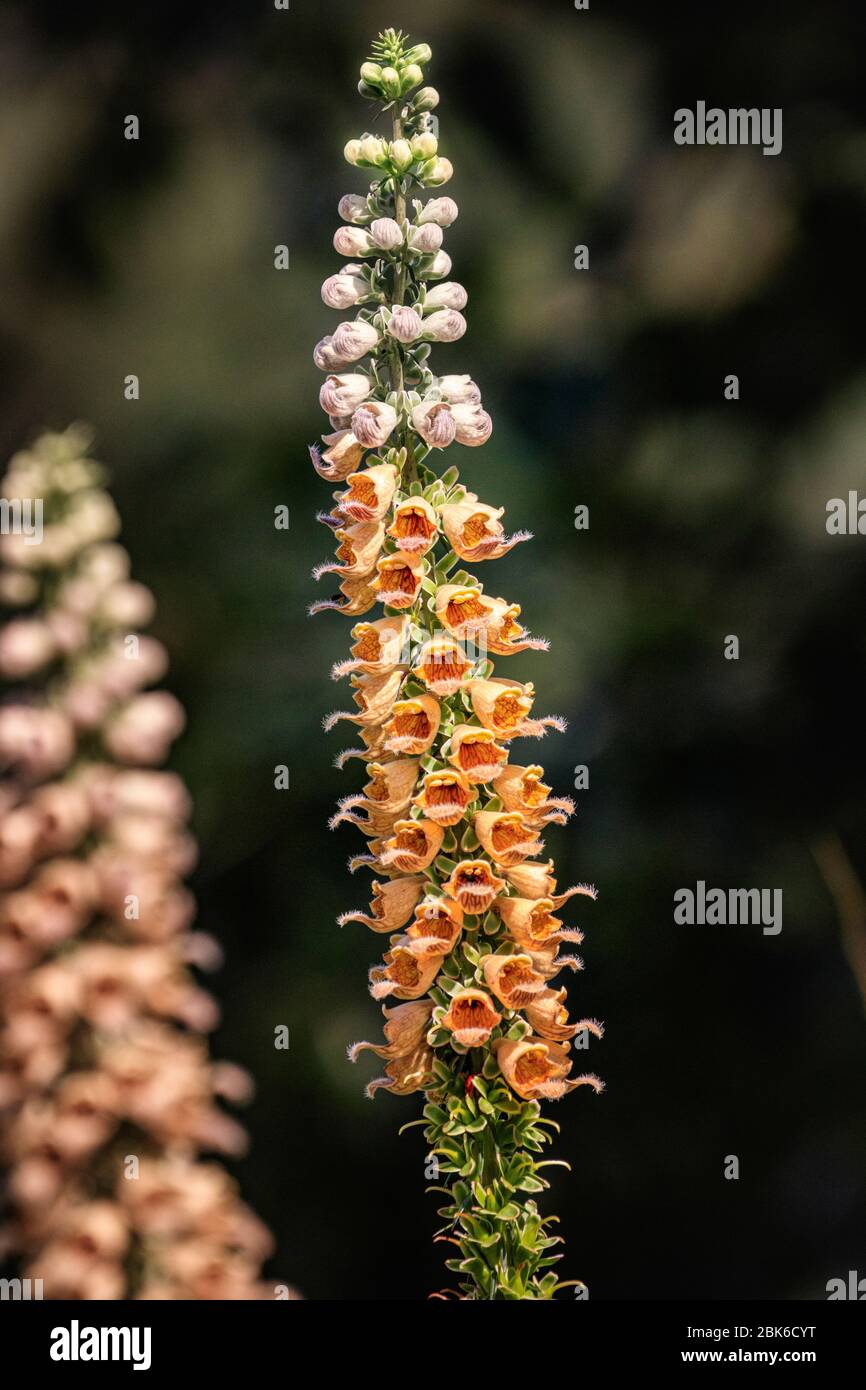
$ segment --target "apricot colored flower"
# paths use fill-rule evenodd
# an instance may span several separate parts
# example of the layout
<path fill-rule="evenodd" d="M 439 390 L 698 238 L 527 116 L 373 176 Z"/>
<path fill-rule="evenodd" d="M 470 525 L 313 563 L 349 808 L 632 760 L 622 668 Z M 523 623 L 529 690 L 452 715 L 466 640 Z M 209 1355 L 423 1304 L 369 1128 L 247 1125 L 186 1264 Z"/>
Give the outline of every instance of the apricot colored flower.
<path fill-rule="evenodd" d="M 439 533 L 437 513 L 430 503 L 422 497 L 409 497 L 396 504 L 394 508 L 394 519 L 388 529 L 388 533 L 397 543 L 399 549 L 407 553 L 425 554 L 435 542 Z"/>
<path fill-rule="evenodd" d="M 505 880 L 496 875 L 489 864 L 483 860 L 464 860 L 457 864 L 443 886 L 444 890 L 458 902 L 465 913 L 469 915 L 477 915 L 488 910 L 498 895 L 505 887 Z"/>
<path fill-rule="evenodd" d="M 448 827 L 456 824 L 463 819 L 468 804 L 473 798 L 473 791 L 467 779 L 458 769 L 444 768 L 427 773 L 423 780 L 421 790 L 414 799 L 415 806 L 426 816 L 441 826 Z"/>
<path fill-rule="evenodd" d="M 442 1025 L 452 1033 L 454 1041 L 466 1047 L 478 1047 L 486 1043 L 492 1031 L 501 1020 L 501 1015 L 497 1013 L 488 994 L 479 989 L 461 988 L 453 995 L 448 1009 L 441 1019 Z"/>
<path fill-rule="evenodd" d="M 376 872 L 370 908 L 341 915 L 390 937 L 385 957 L 369 971 L 372 998 L 404 1001 L 385 1014 L 384 1042 L 353 1044 L 351 1059 L 373 1051 L 386 1065 L 365 1092 L 424 1093 L 423 1126 L 452 1254 L 452 1281 L 442 1296 L 481 1300 L 553 1297 L 559 1285 L 549 1252 L 556 1238 L 535 1202 L 548 1183 L 536 1152 L 549 1138 L 536 1104 L 582 1085 L 601 1086 L 593 1076 L 571 1078 L 568 1041 L 601 1038 L 595 1020 L 569 1021 L 564 991 L 550 985 L 560 971 L 582 969 L 581 960 L 561 950 L 583 934 L 556 914 L 573 895 L 596 896 L 586 885 L 558 893 L 553 861 L 543 859 L 542 827 L 562 825 L 575 808 L 569 798 L 555 796 L 538 764 L 511 761 L 509 743 L 566 727 L 557 715 L 535 716 L 535 685 L 496 674 L 500 658 L 547 649 L 545 638 L 534 636 L 518 602 L 487 593 L 467 567 L 499 558 L 530 537 L 527 531 L 505 534 L 502 507 L 481 501 L 441 459 L 484 444 L 494 428 L 477 383 L 467 373 L 435 371 L 436 344 L 462 339 L 469 293 L 452 275 L 444 234 L 458 215 L 454 200 L 434 194 L 453 173 L 429 114 L 440 98 L 422 81 L 431 50 L 390 29 L 380 35 L 360 73 L 360 92 L 387 116 L 387 135 L 364 133 L 344 146 L 349 165 L 373 172 L 370 190 L 341 198 L 337 248 L 353 259 L 322 287 L 327 305 L 364 307 L 316 346 L 314 359 L 327 378 L 319 396 L 334 431 L 312 455 L 317 472 L 346 485 L 320 519 L 335 535 L 336 556 L 315 573 L 337 575 L 340 593 L 311 607 L 363 614 L 377 601 L 385 615 L 353 625 L 351 655 L 333 666 L 333 678 L 350 677 L 355 710 L 331 715 L 324 727 L 346 719 L 357 728 L 357 745 L 337 755 L 338 768 L 357 758 L 367 767 L 364 786 L 341 799 L 331 825 L 353 824 L 369 842 L 348 864 Z M 48 660 L 58 634 L 24 633 L 11 658 L 25 662 Z M 33 830 L 25 823 L 9 836 L 6 852 L 13 862 Z"/>
<path fill-rule="evenodd" d="M 474 493 L 468 492 L 460 501 L 443 505 L 440 511 L 442 528 L 452 548 L 461 559 L 470 563 L 499 558 L 510 551 L 516 544 L 532 538 L 530 532 L 518 532 L 506 538 L 500 519 L 504 512 L 505 508 L 496 508 L 480 502 Z"/>
<path fill-rule="evenodd" d="M 424 753 L 431 747 L 438 731 L 441 719 L 441 709 L 438 700 L 429 695 L 421 695 L 415 698 L 396 702 L 384 727 L 385 736 L 385 746 L 390 752 L 417 755 Z"/>
<path fill-rule="evenodd" d="M 443 635 L 427 639 L 417 653 L 413 670 L 423 681 L 428 691 L 441 699 L 455 694 L 464 683 L 473 665 L 460 644 L 448 636 Z"/>
<path fill-rule="evenodd" d="M 397 468 L 392 464 L 377 464 L 359 472 L 351 473 L 348 477 L 349 488 L 338 500 L 339 509 L 345 516 L 357 521 L 381 520 L 388 512 L 397 484 Z"/>
<path fill-rule="evenodd" d="M 562 1046 L 530 1035 L 521 1041 L 502 1040 L 495 1045 L 497 1060 L 505 1078 L 514 1092 L 525 1100 L 558 1099 L 579 1086 L 588 1085 L 598 1093 L 604 1088 L 596 1076 L 588 1074 L 569 1079 L 572 1061 Z"/>
<path fill-rule="evenodd" d="M 519 812 L 479 812 L 474 816 L 473 827 L 480 843 L 497 865 L 509 868 L 541 852 L 543 845 Z"/>

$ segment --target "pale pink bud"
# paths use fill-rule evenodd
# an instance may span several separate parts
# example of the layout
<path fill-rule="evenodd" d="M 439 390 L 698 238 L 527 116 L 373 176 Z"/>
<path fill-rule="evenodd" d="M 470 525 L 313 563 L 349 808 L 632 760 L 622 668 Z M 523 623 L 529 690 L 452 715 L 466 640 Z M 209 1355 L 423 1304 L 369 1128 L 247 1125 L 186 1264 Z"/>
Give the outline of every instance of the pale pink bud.
<path fill-rule="evenodd" d="M 326 335 L 315 347 L 313 353 L 313 359 L 316 366 L 321 370 L 329 372 L 339 371 L 343 368 L 350 365 L 350 360 L 342 356 L 334 349 L 332 335 Z"/>
<path fill-rule="evenodd" d="M 460 310 L 464 308 L 468 299 L 467 290 L 457 282 L 445 282 L 430 289 L 426 294 L 424 306 L 425 313 L 433 309 L 442 308 Z"/>
<path fill-rule="evenodd" d="M 366 231 L 358 227 L 342 226 L 335 233 L 333 239 L 334 248 L 340 255 L 351 256 L 362 256 L 368 253 L 372 247 L 371 237 Z"/>
<path fill-rule="evenodd" d="M 196 1032 L 205 1033 L 213 1031 L 220 1021 L 220 1012 L 215 1000 L 204 991 L 190 987 L 184 989 L 176 990 L 169 988 L 165 991 L 162 1000 L 164 1007 L 159 1008 L 159 996 L 149 1001 L 156 1012 L 163 1012 L 177 1018 L 188 1028 Z"/>
<path fill-rule="evenodd" d="M 41 823 L 38 815 L 29 806 L 23 805 L 10 811 L 5 810 L 0 818 L 0 884 L 10 885 L 21 880 L 30 867 L 37 849 Z"/>
<path fill-rule="evenodd" d="M 215 1094 L 236 1104 L 244 1104 L 250 1101 L 254 1093 L 253 1079 L 246 1070 L 234 1063 L 221 1061 L 212 1064 L 210 1071 L 212 1087 Z"/>
<path fill-rule="evenodd" d="M 123 581 L 129 577 L 130 563 L 128 554 L 121 545 L 114 543 L 104 543 L 92 547 L 82 556 L 78 567 L 79 573 L 103 587 Z"/>
<path fill-rule="evenodd" d="M 0 674 L 11 680 L 23 679 L 42 669 L 56 654 L 56 644 L 48 625 L 39 619 L 22 618 L 9 621 L 0 632 Z"/>
<path fill-rule="evenodd" d="M 0 762 L 19 766 L 30 776 L 41 779 L 61 770 L 71 761 L 75 747 L 74 733 L 68 719 L 60 711 L 19 706 L 0 707 Z"/>
<path fill-rule="evenodd" d="M 100 689 L 115 698 L 127 696 L 161 678 L 166 672 L 168 665 L 167 653 L 163 645 L 153 638 L 145 635 L 138 635 L 134 647 L 123 639 L 116 641 L 108 651 L 96 671 Z"/>
<path fill-rule="evenodd" d="M 412 422 L 415 428 L 428 445 L 434 448 L 445 448 L 453 442 L 456 436 L 456 425 L 449 405 L 445 402 L 425 402 L 415 408 L 412 414 Z"/>
<path fill-rule="evenodd" d="M 429 200 L 422 209 L 417 219 L 419 224 L 434 222 L 441 227 L 450 226 L 456 219 L 458 215 L 458 205 L 449 197 L 445 196 Z"/>
<path fill-rule="evenodd" d="M 113 503 L 106 493 L 90 490 L 78 494 L 73 500 L 72 507 L 67 519 L 67 525 L 79 543 L 89 543 L 110 538 L 120 530 L 120 520 Z"/>
<path fill-rule="evenodd" d="M 453 404 L 468 402 L 480 402 L 481 396 L 480 390 L 469 375 L 446 375 L 438 379 L 439 393 L 443 399 Z"/>
<path fill-rule="evenodd" d="M 447 158 L 441 157 L 432 160 L 421 170 L 421 177 L 423 182 L 432 187 L 440 186 L 450 180 L 453 175 L 453 166 Z"/>
<path fill-rule="evenodd" d="M 152 620 L 155 610 L 155 602 L 152 594 L 143 584 L 129 581 L 111 587 L 104 596 L 100 604 L 100 616 L 111 626 L 135 628 L 147 625 Z"/>
<path fill-rule="evenodd" d="M 233 1156 L 243 1156 L 248 1146 L 248 1137 L 243 1127 L 226 1114 L 214 1108 L 199 1113 L 191 1122 L 189 1137 L 195 1140 L 203 1147 Z"/>
<path fill-rule="evenodd" d="M 103 821 L 113 814 L 134 812 L 163 817 L 177 822 L 186 819 L 190 811 L 190 798 L 180 778 L 175 773 L 137 770 L 115 770 L 104 767 L 88 780 L 87 789 L 96 812 Z"/>
<path fill-rule="evenodd" d="M 441 227 L 434 222 L 428 222 L 410 230 L 409 235 L 409 244 L 416 252 L 424 254 L 433 254 L 442 247 L 443 235 Z"/>
<path fill-rule="evenodd" d="M 436 254 L 427 271 L 428 278 L 433 278 L 440 279 L 450 274 L 452 267 L 452 262 L 451 258 L 444 250 L 440 250 Z"/>
<path fill-rule="evenodd" d="M 56 1197 L 62 1182 L 62 1172 L 60 1161 L 54 1157 L 43 1157 L 37 1153 L 27 1156 L 11 1170 L 8 1183 L 10 1193 L 15 1200 L 24 1207 L 46 1207 Z"/>
<path fill-rule="evenodd" d="M 391 218 L 381 218 L 372 222 L 369 229 L 372 240 L 377 247 L 386 251 L 391 251 L 402 245 L 403 239 L 401 228 L 397 221 Z"/>
<path fill-rule="evenodd" d="M 416 310 L 408 306 L 394 306 L 387 328 L 387 332 L 398 341 L 409 344 L 419 338 L 424 328 L 424 325 L 420 316 Z"/>
<path fill-rule="evenodd" d="M 483 444 L 492 434 L 492 419 L 487 413 L 470 403 L 451 406 L 456 425 L 456 436 L 459 443 L 469 446 L 477 446 Z"/>
<path fill-rule="evenodd" d="M 184 939 L 182 947 L 184 960 L 205 972 L 213 972 L 223 965 L 224 955 L 220 945 L 215 938 L 204 932 L 195 931 L 188 934 Z"/>
<path fill-rule="evenodd" d="M 104 735 L 105 744 L 110 753 L 121 762 L 154 764 L 163 761 L 170 744 L 182 731 L 185 721 L 183 711 L 178 701 L 167 692 L 159 691 L 140 695 L 123 708 L 112 720 Z"/>
<path fill-rule="evenodd" d="M 324 302 L 328 307 L 341 310 L 352 307 L 360 301 L 369 291 L 369 287 L 363 277 L 347 274 L 342 272 L 329 277 L 323 284 L 321 290 L 321 296 Z"/>
<path fill-rule="evenodd" d="M 338 213 L 343 221 L 356 224 L 363 224 L 370 220 L 366 197 L 356 194 L 346 194 L 340 200 L 338 206 Z"/>
<path fill-rule="evenodd" d="M 435 341 L 444 342 L 450 342 L 459 339 L 466 331 L 467 326 L 465 318 L 459 311 L 451 309 L 444 309 L 433 312 L 424 322 L 424 336 Z"/>
<path fill-rule="evenodd" d="M 369 378 L 363 373 L 329 375 L 319 392 L 319 400 L 323 410 L 330 416 L 344 417 L 349 415 L 369 396 L 371 384 Z"/>
<path fill-rule="evenodd" d="M 77 845 L 90 826 L 91 814 L 88 798 L 83 789 L 69 782 L 49 783 L 39 789 L 33 798 L 33 808 L 39 818 L 39 848 L 42 855 L 69 851 Z"/>
<path fill-rule="evenodd" d="M 388 404 L 374 401 L 368 401 L 357 409 L 352 416 L 351 429 L 358 441 L 369 448 L 378 448 L 387 440 L 397 424 L 397 414 L 395 409 Z"/>
<path fill-rule="evenodd" d="M 333 351 L 348 362 L 359 360 L 377 346 L 380 338 L 379 331 L 370 323 L 360 319 L 341 323 L 336 329 L 332 339 Z"/>

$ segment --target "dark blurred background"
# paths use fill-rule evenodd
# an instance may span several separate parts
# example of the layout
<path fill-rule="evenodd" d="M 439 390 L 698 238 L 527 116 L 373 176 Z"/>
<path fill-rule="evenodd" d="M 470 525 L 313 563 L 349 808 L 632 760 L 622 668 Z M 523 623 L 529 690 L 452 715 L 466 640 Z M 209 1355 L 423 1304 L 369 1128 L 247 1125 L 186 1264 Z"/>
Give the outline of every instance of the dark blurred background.
<path fill-rule="evenodd" d="M 827 1279 L 866 1268 L 866 925 L 859 881 L 866 868 L 863 696 L 864 537 L 826 535 L 825 503 L 865 484 L 862 278 L 866 153 L 857 8 L 834 2 L 695 7 L 497 0 L 273 5 L 214 1 L 124 6 L 79 2 L 66 8 L 11 2 L 0 13 L 0 426 L 6 457 L 41 427 L 88 419 L 111 470 L 137 577 L 152 586 L 189 727 L 175 758 L 196 799 L 201 923 L 224 942 L 228 963 L 213 982 L 225 1008 L 214 1050 L 245 1063 L 257 1077 L 250 1157 L 236 1167 L 246 1195 L 278 1234 L 277 1272 L 314 1299 L 416 1299 L 447 1281 L 431 1240 L 437 1199 L 425 1196 L 421 1131 L 395 1132 L 418 1113 L 418 1099 L 362 1098 L 374 1061 L 348 1066 L 345 1044 L 380 1031 L 364 978 L 382 940 L 334 917 L 366 901 L 369 876 L 344 870 L 361 836 L 325 828 L 335 800 L 359 784 L 361 765 L 330 766 L 344 739 L 319 725 L 347 696 L 327 675 L 348 644 L 347 619 L 304 616 L 330 538 L 313 518 L 330 493 L 309 467 L 305 448 L 322 426 L 311 347 L 338 319 L 320 303 L 319 283 L 340 264 L 330 245 L 339 195 L 365 186 L 340 151 L 371 119 L 354 86 L 372 36 L 390 23 L 433 45 L 427 77 L 441 92 L 440 151 L 453 159 L 460 218 L 445 242 L 470 296 L 468 337 L 435 353 L 440 370 L 472 372 L 496 421 L 491 444 L 460 459 L 467 483 L 537 537 L 482 576 L 551 641 L 551 655 L 511 658 L 508 673 L 537 681 L 540 710 L 566 713 L 570 729 L 520 752 L 542 757 L 557 791 L 568 792 L 578 763 L 591 769 L 572 827 L 547 836 L 564 884 L 592 879 L 600 901 L 584 911 L 586 973 L 569 985 L 575 1007 L 607 1023 L 590 1060 L 609 1087 L 599 1101 L 581 1092 L 556 1110 L 563 1158 L 547 1202 L 568 1241 L 563 1276 L 586 1279 L 593 1298 L 824 1298 Z M 672 112 L 696 104 L 784 108 L 784 151 L 675 146 Z M 673 891 L 701 879 L 713 886 L 783 888 L 785 929 L 674 926 Z M 125 374 L 140 375 L 141 401 L 123 400 Z M 274 765 L 290 767 L 291 790 L 273 790 Z M 740 661 L 722 659 L 727 634 L 740 636 Z M 274 270 L 276 244 L 290 246 L 291 270 Z M 292 508 L 288 534 L 272 525 L 278 504 Z M 590 270 L 572 268 L 576 244 L 589 245 Z M 138 143 L 122 138 L 128 113 L 141 119 Z M 740 376 L 740 401 L 722 397 L 727 374 Z M 290 1026 L 290 1051 L 274 1050 L 276 1025 Z M 590 507 L 590 530 L 574 530 L 575 505 Z M 740 1156 L 740 1180 L 722 1176 L 728 1154 Z"/>

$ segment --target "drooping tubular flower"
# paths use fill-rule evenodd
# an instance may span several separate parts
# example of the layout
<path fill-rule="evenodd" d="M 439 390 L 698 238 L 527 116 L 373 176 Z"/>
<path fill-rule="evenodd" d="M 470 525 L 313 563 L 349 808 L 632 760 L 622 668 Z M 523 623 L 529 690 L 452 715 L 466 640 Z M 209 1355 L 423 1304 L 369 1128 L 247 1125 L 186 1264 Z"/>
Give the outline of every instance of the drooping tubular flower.
<path fill-rule="evenodd" d="M 120 522 L 103 484 L 103 469 L 87 456 L 89 436 L 77 426 L 60 435 L 46 435 L 11 461 L 2 484 L 6 524 L 0 539 L 0 600 L 8 613 L 0 632 L 0 1142 L 9 1201 L 1 1242 L 26 1277 L 42 1279 L 44 1297 L 58 1299 L 258 1299 L 276 1296 L 259 1273 L 272 1237 L 242 1201 L 224 1166 L 202 1154 L 235 1156 L 245 1147 L 245 1133 L 219 1101 L 243 1102 L 252 1090 L 249 1077 L 235 1065 L 210 1061 L 204 1036 L 217 1023 L 217 1007 L 190 971 L 219 964 L 219 947 L 207 934 L 191 929 L 195 906 L 183 882 L 196 857 L 188 829 L 189 797 L 176 774 L 158 769 L 184 724 L 183 710 L 171 694 L 147 689 L 166 672 L 166 652 L 142 631 L 154 612 L 150 592 L 129 578 L 129 557 L 116 540 Z"/>
<path fill-rule="evenodd" d="M 319 474 L 341 485 L 323 520 L 337 535 L 337 558 L 316 568 L 317 579 L 333 572 L 342 580 L 338 595 L 312 605 L 370 617 L 352 627 L 352 652 L 331 674 L 351 682 L 357 711 L 330 715 L 325 727 L 347 719 L 358 728 L 361 745 L 338 756 L 338 767 L 354 756 L 368 764 L 364 787 L 342 801 L 331 826 L 350 820 L 367 836 L 367 851 L 349 861 L 375 873 L 370 908 L 346 912 L 339 923 L 359 922 L 389 938 L 381 960 L 370 969 L 370 993 L 383 1003 L 385 1041 L 355 1043 L 348 1052 L 353 1061 L 369 1050 L 385 1061 L 384 1074 L 369 1082 L 366 1093 L 423 1094 L 425 1136 L 437 1167 L 436 1190 L 449 1189 L 440 1235 L 456 1252 L 447 1263 L 459 1286 L 442 1295 L 469 1299 L 548 1299 L 564 1286 L 552 1270 L 557 1242 L 537 1208 L 536 1195 L 548 1186 L 536 1154 L 548 1138 L 540 1106 L 581 1086 L 600 1091 L 599 1079 L 575 1068 L 573 1049 L 603 1032 L 593 1019 L 570 1020 L 560 972 L 582 968 L 560 945 L 583 940 L 579 927 L 558 913 L 575 896 L 596 896 L 582 884 L 559 893 L 552 861 L 541 860 L 547 827 L 564 824 L 574 807 L 544 783 L 542 767 L 512 745 L 564 726 L 560 718 L 536 714 L 534 686 L 495 673 L 492 659 L 548 645 L 525 630 L 518 605 L 458 566 L 496 560 L 530 536 L 505 533 L 503 509 L 462 486 L 452 459 L 460 448 L 483 445 L 494 427 L 475 383 L 467 374 L 436 376 L 430 364 L 431 343 L 457 341 L 466 330 L 467 290 L 452 280 L 443 240 L 459 209 L 437 190 L 452 176 L 428 117 L 439 96 L 422 82 L 431 51 L 388 29 L 361 70 L 360 95 L 380 104 L 390 120 L 388 139 L 367 133 L 346 145 L 348 163 L 374 172 L 369 192 L 344 195 L 335 247 L 353 262 L 323 285 L 323 299 L 332 309 L 357 311 L 318 344 L 313 357 L 326 376 L 320 397 L 330 428 L 310 451 Z"/>

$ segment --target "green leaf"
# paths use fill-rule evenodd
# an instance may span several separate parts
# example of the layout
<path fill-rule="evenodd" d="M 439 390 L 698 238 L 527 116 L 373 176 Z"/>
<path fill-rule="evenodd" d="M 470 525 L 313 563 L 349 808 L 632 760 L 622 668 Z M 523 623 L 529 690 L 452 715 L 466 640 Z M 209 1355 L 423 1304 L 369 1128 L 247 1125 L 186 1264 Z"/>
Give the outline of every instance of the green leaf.
<path fill-rule="evenodd" d="M 517 1185 L 518 1189 L 525 1192 L 536 1193 L 544 1191 L 548 1187 L 546 1183 L 536 1178 L 527 1176 Z"/>
<path fill-rule="evenodd" d="M 510 1222 L 515 1220 L 521 1215 L 521 1209 L 516 1203 L 510 1202 L 494 1214 L 496 1218 L 501 1221 Z"/>

